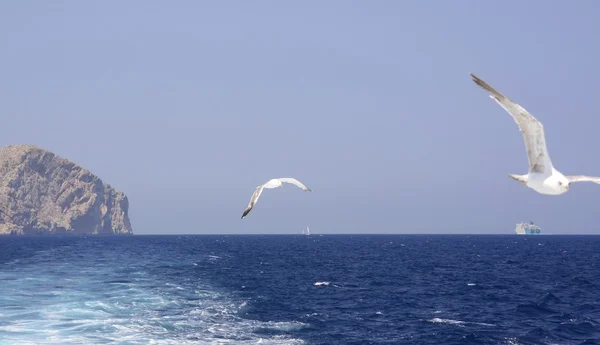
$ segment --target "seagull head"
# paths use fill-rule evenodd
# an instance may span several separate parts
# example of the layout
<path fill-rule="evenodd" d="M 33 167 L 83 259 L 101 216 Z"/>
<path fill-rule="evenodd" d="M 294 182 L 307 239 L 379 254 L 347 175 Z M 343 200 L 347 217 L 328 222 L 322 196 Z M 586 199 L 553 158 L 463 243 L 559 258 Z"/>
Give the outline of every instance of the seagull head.
<path fill-rule="evenodd" d="M 558 188 L 563 191 L 563 193 L 569 190 L 569 187 L 570 183 L 566 177 L 562 177 L 562 178 L 558 180 Z"/>

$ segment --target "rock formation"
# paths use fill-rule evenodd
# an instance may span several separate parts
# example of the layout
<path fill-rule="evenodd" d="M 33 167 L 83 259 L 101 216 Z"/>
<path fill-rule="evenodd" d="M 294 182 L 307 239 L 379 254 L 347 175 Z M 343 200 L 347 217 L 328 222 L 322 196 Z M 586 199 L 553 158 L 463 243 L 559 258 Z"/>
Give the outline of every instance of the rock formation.
<path fill-rule="evenodd" d="M 50 152 L 31 145 L 14 145 L 0 149 L 0 234 L 24 235 L 43 234 L 89 234 L 108 235 L 133 234 L 128 214 L 128 199 L 123 193 L 114 189 L 87 170 L 66 159 L 57 156 Z"/>

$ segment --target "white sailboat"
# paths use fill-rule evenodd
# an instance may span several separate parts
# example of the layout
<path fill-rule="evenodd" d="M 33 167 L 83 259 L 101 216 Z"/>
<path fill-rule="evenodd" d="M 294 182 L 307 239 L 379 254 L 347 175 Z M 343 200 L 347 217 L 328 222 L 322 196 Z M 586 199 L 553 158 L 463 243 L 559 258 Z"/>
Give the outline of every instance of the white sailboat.
<path fill-rule="evenodd" d="M 306 229 L 306 230 L 303 231 L 303 234 L 308 236 L 309 234 L 310 236 L 310 231 L 308 225 Z"/>

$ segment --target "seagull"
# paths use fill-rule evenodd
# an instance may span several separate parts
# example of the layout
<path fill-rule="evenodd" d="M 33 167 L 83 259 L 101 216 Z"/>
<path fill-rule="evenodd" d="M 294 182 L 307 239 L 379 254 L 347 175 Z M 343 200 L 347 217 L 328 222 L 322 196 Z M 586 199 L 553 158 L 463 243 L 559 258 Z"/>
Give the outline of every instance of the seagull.
<path fill-rule="evenodd" d="M 252 196 L 248 205 L 241 218 L 242 219 L 247 216 L 254 206 L 262 193 L 264 188 L 269 188 L 267 189 L 274 188 L 283 187 L 283 182 L 293 184 L 305 191 L 312 191 L 310 189 L 296 179 L 294 178 L 275 178 L 277 179 L 272 179 L 263 184 L 258 186 Z"/>
<path fill-rule="evenodd" d="M 550 159 L 546 145 L 546 140 L 542 123 L 539 121 L 521 106 L 499 92 L 481 79 L 471 73 L 471 77 L 475 83 L 485 90 L 490 93 L 490 97 L 494 100 L 506 111 L 511 115 L 517 124 L 523 136 L 527 153 L 529 165 L 528 174 L 523 175 L 509 174 L 509 177 L 523 184 L 541 194 L 550 195 L 561 195 L 569 190 L 570 183 L 575 182 L 592 182 L 600 184 L 600 177 L 593 177 L 581 175 L 571 176 L 566 176 L 554 168 Z"/>

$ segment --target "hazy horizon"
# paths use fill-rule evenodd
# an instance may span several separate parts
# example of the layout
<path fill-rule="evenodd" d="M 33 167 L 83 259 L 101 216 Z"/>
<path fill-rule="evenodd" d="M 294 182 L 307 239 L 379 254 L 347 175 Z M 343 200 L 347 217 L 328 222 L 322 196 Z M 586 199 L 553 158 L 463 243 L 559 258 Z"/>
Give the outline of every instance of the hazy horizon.
<path fill-rule="evenodd" d="M 522 137 L 512 118 L 471 81 L 471 72 L 526 108 L 544 124 L 552 164 L 564 174 L 600 176 L 600 159 L 595 150 L 600 144 L 597 95 L 600 3 L 588 0 L 571 3 L 532 1 L 479 2 L 472 0 L 457 2 L 317 2 L 289 3 L 267 2 L 139 2 L 11 1 L 0 4 L 0 113 L 2 120 L 0 146 L 31 143 L 77 163 L 127 195 L 134 234 L 216 234 L 299 233 L 309 224 L 313 233 L 438 233 L 511 234 L 517 222 L 533 220 L 547 234 L 598 234 L 600 184 L 576 183 L 562 196 L 543 196 L 507 177 L 509 173 L 526 174 L 528 162 Z M 251 214 L 240 219 L 256 186 L 276 177 L 296 177 L 314 191 L 308 194 L 292 185 L 264 192 Z"/>

